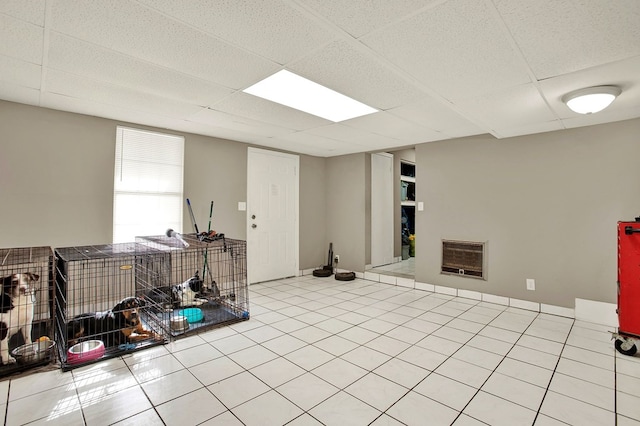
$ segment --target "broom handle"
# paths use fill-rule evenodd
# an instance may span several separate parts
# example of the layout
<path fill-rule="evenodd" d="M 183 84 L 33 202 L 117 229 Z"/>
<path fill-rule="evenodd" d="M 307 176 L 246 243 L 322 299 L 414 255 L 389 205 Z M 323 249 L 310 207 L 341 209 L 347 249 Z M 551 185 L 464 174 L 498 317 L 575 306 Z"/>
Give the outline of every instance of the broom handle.
<path fill-rule="evenodd" d="M 208 253 L 208 249 L 205 248 L 204 255 L 204 260 L 202 276 L 203 276 L 203 280 L 205 279 L 205 275 L 208 265 L 208 261 L 207 257 Z M 213 210 L 213 200 L 211 201 L 210 210 L 210 214 L 209 219 L 207 237 L 211 231 L 211 222 Z M 210 272 L 210 267 L 209 270 Z"/>
<path fill-rule="evenodd" d="M 210 211 L 208 227 L 208 233 L 212 232 L 211 231 L 211 223 L 213 210 L 214 202 L 212 199 L 210 207 Z"/>
<path fill-rule="evenodd" d="M 186 199 L 188 206 L 188 207 L 190 214 L 191 220 L 195 230 L 196 234 L 199 234 L 199 231 L 196 223 L 194 214 L 193 213 L 191 204 L 189 198 Z"/>

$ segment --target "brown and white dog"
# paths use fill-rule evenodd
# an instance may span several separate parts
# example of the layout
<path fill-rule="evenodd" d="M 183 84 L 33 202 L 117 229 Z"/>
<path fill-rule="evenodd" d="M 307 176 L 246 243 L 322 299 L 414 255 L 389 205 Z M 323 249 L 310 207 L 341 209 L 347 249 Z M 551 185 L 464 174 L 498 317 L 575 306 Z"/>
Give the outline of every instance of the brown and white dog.
<path fill-rule="evenodd" d="M 17 361 L 10 355 L 9 348 L 9 339 L 20 330 L 26 345 L 32 343 L 31 336 L 32 326 L 34 314 L 34 306 L 35 292 L 34 283 L 39 280 L 39 275 L 31 273 L 17 273 L 2 278 L 2 293 L 0 296 L 0 355 L 3 364 L 12 364 Z"/>
<path fill-rule="evenodd" d="M 67 341 L 70 346 L 78 342 L 89 339 L 103 340 L 106 348 L 128 343 L 133 343 L 152 338 L 160 340 L 162 338 L 151 331 L 144 328 L 139 316 L 138 308 L 145 304 L 142 299 L 135 297 L 127 297 L 115 305 L 112 309 L 101 312 L 84 313 L 74 317 L 67 323 Z"/>

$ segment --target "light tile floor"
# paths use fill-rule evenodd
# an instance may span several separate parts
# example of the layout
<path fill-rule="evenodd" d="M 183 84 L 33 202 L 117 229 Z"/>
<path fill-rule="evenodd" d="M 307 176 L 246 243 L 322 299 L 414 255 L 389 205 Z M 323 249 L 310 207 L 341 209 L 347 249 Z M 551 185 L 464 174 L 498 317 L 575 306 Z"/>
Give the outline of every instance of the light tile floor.
<path fill-rule="evenodd" d="M 90 425 L 348 425 L 566 425 L 640 425 L 640 357 L 625 357 L 616 353 L 606 326 L 470 300 L 361 280 L 347 282 L 305 276 L 250 286 L 251 319 L 117 358 L 65 372 L 53 370 L 0 381 L 1 419 L 7 425 L 29 424 Z"/>
<path fill-rule="evenodd" d="M 411 277 L 415 277 L 415 257 L 409 257 L 408 259 L 386 265 L 379 266 L 370 270 L 370 272 L 389 275 L 394 276 Z"/>

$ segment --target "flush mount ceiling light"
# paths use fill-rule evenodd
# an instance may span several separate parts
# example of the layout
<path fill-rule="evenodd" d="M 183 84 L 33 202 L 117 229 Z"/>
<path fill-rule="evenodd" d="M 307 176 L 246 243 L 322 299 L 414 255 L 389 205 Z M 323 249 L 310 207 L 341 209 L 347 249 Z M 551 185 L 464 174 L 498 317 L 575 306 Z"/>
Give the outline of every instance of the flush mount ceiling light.
<path fill-rule="evenodd" d="M 286 70 L 282 70 L 247 88 L 243 92 L 324 118 L 334 122 L 338 122 L 373 113 L 378 110 L 316 83 Z"/>
<path fill-rule="evenodd" d="M 577 113 L 584 114 L 596 113 L 608 107 L 621 92 L 620 88 L 616 86 L 596 86 L 598 87 L 593 87 L 576 90 L 567 94 L 562 97 L 562 101 L 573 111 Z"/>

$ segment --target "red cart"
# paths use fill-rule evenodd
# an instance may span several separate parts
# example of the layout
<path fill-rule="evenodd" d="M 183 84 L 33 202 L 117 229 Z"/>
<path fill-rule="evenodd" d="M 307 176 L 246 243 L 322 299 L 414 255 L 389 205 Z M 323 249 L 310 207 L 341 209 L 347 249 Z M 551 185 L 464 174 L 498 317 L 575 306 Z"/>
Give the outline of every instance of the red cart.
<path fill-rule="evenodd" d="M 619 324 L 618 333 L 614 333 L 615 347 L 619 352 L 625 355 L 634 355 L 637 351 L 636 340 L 640 338 L 640 217 L 636 217 L 635 222 L 618 222 L 618 290 L 617 309 Z"/>

